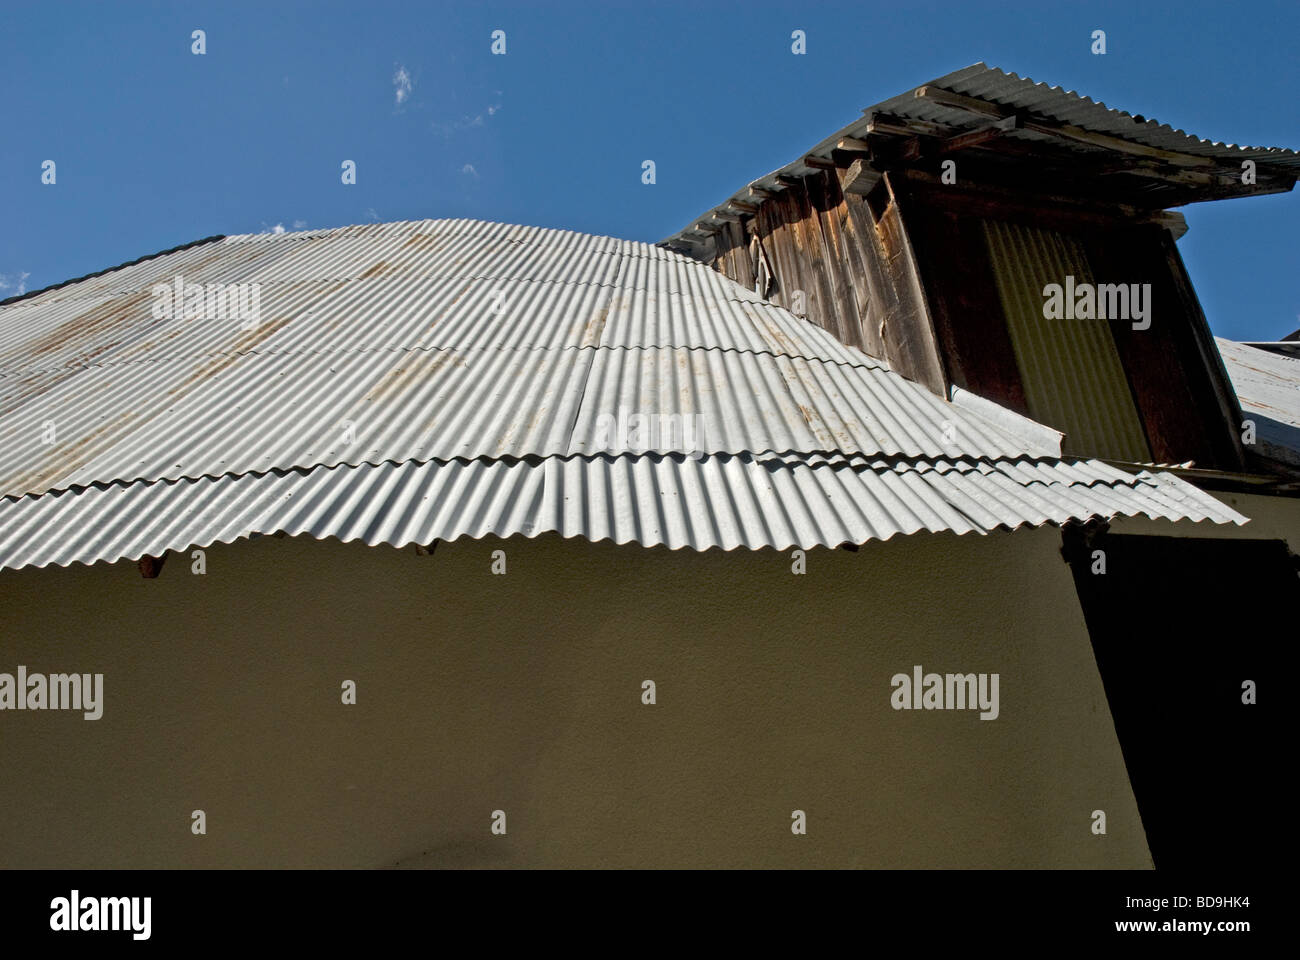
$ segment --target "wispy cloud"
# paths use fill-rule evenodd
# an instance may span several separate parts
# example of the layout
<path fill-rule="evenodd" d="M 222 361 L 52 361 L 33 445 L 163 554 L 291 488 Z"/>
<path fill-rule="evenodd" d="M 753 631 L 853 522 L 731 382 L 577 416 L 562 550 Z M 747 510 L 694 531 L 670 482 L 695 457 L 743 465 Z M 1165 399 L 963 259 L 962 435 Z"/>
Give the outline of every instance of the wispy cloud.
<path fill-rule="evenodd" d="M 282 223 L 278 223 L 269 226 L 264 222 L 262 223 L 263 228 L 259 233 L 266 234 L 282 234 L 287 231 Z"/>
<path fill-rule="evenodd" d="M 460 171 L 462 174 L 471 176 L 475 179 L 478 179 L 478 172 L 472 164 L 468 163 L 463 165 Z"/>
<path fill-rule="evenodd" d="M 295 219 L 292 224 L 294 230 L 301 230 L 307 228 L 307 221 L 299 219 Z"/>
<path fill-rule="evenodd" d="M 373 222 L 379 222 L 380 217 L 376 210 L 372 207 L 370 207 L 365 211 L 367 218 Z"/>
<path fill-rule="evenodd" d="M 465 129 L 481 127 L 485 126 L 486 118 L 490 118 L 502 109 L 500 102 L 486 107 L 484 111 L 478 113 L 473 116 L 465 115 L 460 119 L 451 123 L 432 122 L 432 129 L 444 137 L 448 137 L 457 132 Z"/>
<path fill-rule="evenodd" d="M 392 77 L 395 95 L 395 105 L 399 106 L 407 100 L 412 92 L 413 84 L 410 74 L 403 65 L 399 64 Z"/>
<path fill-rule="evenodd" d="M 26 292 L 26 280 L 31 276 L 30 272 L 20 272 L 9 274 L 0 274 L 0 297 L 5 298 L 12 296 L 20 296 Z"/>

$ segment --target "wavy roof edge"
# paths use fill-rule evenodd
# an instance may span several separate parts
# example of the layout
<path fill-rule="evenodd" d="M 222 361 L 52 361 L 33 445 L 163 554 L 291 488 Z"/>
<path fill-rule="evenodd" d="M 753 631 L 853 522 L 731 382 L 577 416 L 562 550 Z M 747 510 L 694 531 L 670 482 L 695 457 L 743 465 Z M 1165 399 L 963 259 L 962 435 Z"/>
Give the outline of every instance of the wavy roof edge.
<path fill-rule="evenodd" d="M 57 460 L 42 464 L 77 489 L 59 496 L 46 489 L 0 501 L 0 568 L 116 560 L 271 533 L 404 545 L 465 536 L 534 536 L 540 533 L 681 549 L 837 546 L 926 531 L 964 533 L 1119 516 L 1243 523 L 1247 519 L 1176 477 L 1059 459 L 1059 434 L 1029 421 L 940 397 L 882 367 L 748 360 L 728 353 L 729 368 L 677 362 L 688 349 L 651 347 L 629 352 L 602 346 L 600 370 L 534 365 L 522 382 L 507 363 L 475 372 L 377 367 L 324 358 L 306 373 L 300 359 L 279 357 L 276 372 L 294 359 L 301 430 L 285 436 L 284 382 L 264 374 L 267 360 L 212 369 L 178 366 L 171 376 L 79 371 L 67 387 L 43 381 L 14 389 L 24 405 L 38 387 L 42 417 L 67 408 L 78 412 L 59 432 L 81 444 L 57 456 L 84 461 L 74 469 Z M 704 308 L 732 284 L 695 260 L 636 241 L 537 227 L 460 219 L 361 225 L 284 234 L 237 234 L 184 261 L 218 262 L 246 244 L 289 245 L 300 239 L 343 238 L 344 253 L 329 248 L 305 260 L 365 266 L 408 233 L 484 233 L 499 247 L 533 239 L 563 252 L 560 267 L 591 283 L 583 258 L 606 253 L 645 255 L 681 274 L 702 312 L 679 317 L 682 335 L 694 344 L 704 329 L 730 342 L 759 321 L 747 313 L 734 329 Z M 688 401 L 660 395 L 659 363 L 702 398 L 683 410 L 716 418 L 718 456 L 632 455 L 598 448 L 600 415 L 628 409 L 665 413 Z M 344 465 L 323 456 L 339 444 L 333 424 L 364 399 L 382 444 L 382 460 Z M 408 455 L 431 430 L 451 437 L 488 435 L 494 455 L 445 459 Z M 403 287 L 394 302 L 366 312 L 375 337 L 408 322 L 412 293 Z M 768 331 L 788 338 L 831 337 L 817 326 L 789 315 L 791 327 Z M 520 325 L 554 325 L 567 316 L 552 305 L 513 318 Z M 134 481 L 116 469 L 147 455 L 157 460 L 156 477 Z M 98 423 L 111 413 L 148 413 L 114 431 Z M 655 311 L 628 310 L 629 330 L 660 321 Z M 406 412 L 435 408 L 441 421 L 407 423 Z M 553 421 L 569 440 L 553 450 L 545 438 Z M 83 320 L 54 311 L 47 319 L 54 327 Z M 571 317 L 584 332 L 594 303 Z M 287 273 L 284 261 L 271 257 L 262 268 Z M 598 319 L 602 336 L 613 328 L 607 309 Z M 655 363 L 622 362 L 643 353 Z M 945 423 L 960 426 L 949 442 Z"/>
<path fill-rule="evenodd" d="M 1127 516 L 1243 524 L 1249 520 L 1175 475 L 1145 471 L 1131 475 L 1099 461 L 968 463 L 933 469 L 856 467 L 791 458 L 696 461 L 626 456 L 595 460 L 548 458 L 539 463 L 493 461 L 318 467 L 308 472 L 162 481 L 0 502 L 0 569 L 110 563 L 277 534 L 399 547 L 463 538 L 559 536 L 675 550 L 833 548 L 925 532 L 964 535 Z"/>
<path fill-rule="evenodd" d="M 1030 468 L 1088 462 L 1113 471 L 1108 480 L 1130 476 L 1107 461 L 1070 459 L 1048 452 L 990 456 L 943 456 L 848 452 L 837 450 L 785 450 L 697 452 L 646 450 L 616 451 L 607 450 L 559 454 L 493 455 L 345 461 L 251 470 L 155 477 L 122 478 L 67 485 L 36 492 L 0 493 L 0 504 L 77 495 L 90 491 L 103 491 L 139 486 L 168 485 L 247 478 L 302 476 L 318 471 L 369 468 L 466 466 L 491 464 L 538 466 L 546 462 L 567 463 L 578 461 L 611 463 L 623 460 L 672 461 L 676 463 L 716 461 L 722 463 L 733 461 L 757 464 L 800 464 L 813 468 L 822 467 L 877 470 L 956 471 L 962 472 L 1013 465 Z M 1155 469 L 1185 466 L 1153 462 L 1124 465 Z"/>

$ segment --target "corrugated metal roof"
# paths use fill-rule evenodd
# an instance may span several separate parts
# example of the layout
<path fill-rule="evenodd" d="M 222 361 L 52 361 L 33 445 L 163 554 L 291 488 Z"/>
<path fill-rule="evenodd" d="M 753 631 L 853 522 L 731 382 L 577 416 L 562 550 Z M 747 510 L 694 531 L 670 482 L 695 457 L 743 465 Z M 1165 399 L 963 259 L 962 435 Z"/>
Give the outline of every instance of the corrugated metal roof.
<path fill-rule="evenodd" d="M 1086 251 L 1077 238 L 1034 226 L 985 219 L 984 228 L 992 267 L 1030 416 L 1064 431 L 1064 450 L 1069 454 L 1083 451 L 1133 463 L 1149 462 L 1151 453 L 1109 325 L 1070 317 L 1043 323 L 1043 289 L 1070 274 L 1080 283 L 1094 282 Z"/>
<path fill-rule="evenodd" d="M 1242 146 L 1201 138 L 1146 117 L 1111 108 L 1088 97 L 995 68 L 980 62 L 920 85 L 942 88 L 1091 132 L 1162 150 L 1221 161 L 1238 167 L 1243 160 L 1295 175 L 1300 174 L 1300 153 L 1288 148 Z M 838 142 L 845 138 L 864 138 L 874 115 L 889 115 L 951 128 L 970 127 L 975 121 L 966 111 L 914 96 L 918 86 L 864 110 L 863 116 L 828 137 L 790 163 L 750 183 L 727 200 L 693 220 L 686 228 L 660 242 L 665 245 L 682 241 L 691 235 L 700 240 L 694 226 L 724 212 L 731 201 L 753 203 L 748 193 L 750 186 L 773 192 L 784 188 L 781 177 L 804 177 L 820 172 L 803 161 L 808 156 L 829 160 Z M 1055 138 L 1032 130 L 1018 129 L 1005 133 L 1010 140 L 1061 143 Z M 1107 148 L 1071 141 L 1066 146 L 1076 154 L 1105 153 Z M 1154 190 L 1160 186 L 1154 179 L 1149 186 Z"/>
<path fill-rule="evenodd" d="M 687 258 L 648 245 L 556 231 L 461 221 L 429 221 L 293 234 L 231 237 L 111 273 L 0 308 L 0 493 L 13 496 L 116 480 L 169 479 L 349 463 L 463 458 L 562 456 L 603 451 L 601 416 L 688 417 L 700 430 L 699 451 L 711 453 L 820 450 L 911 456 L 1011 456 L 1041 452 L 974 413 L 946 403 L 881 364 Z M 262 324 L 248 332 L 231 320 L 155 320 L 150 286 L 178 274 L 185 282 L 262 283 Z M 644 438 L 654 452 L 697 452 L 661 434 Z M 46 423 L 54 423 L 57 443 L 47 444 Z"/>
<path fill-rule="evenodd" d="M 120 484 L 0 501 L 0 568 L 114 561 L 277 532 L 401 547 L 463 537 L 560 535 L 676 549 L 830 547 L 925 531 L 967 533 L 1117 515 L 1243 523 L 1246 519 L 1190 485 L 1166 474 L 1129 475 L 1099 462 L 890 462 L 838 455 L 805 462 L 792 454 L 760 460 L 748 455 L 700 458 L 641 456 L 546 458 L 538 462 L 489 460 L 322 467 L 285 473 Z"/>
<path fill-rule="evenodd" d="M 1203 138 L 1143 116 L 1114 108 L 1073 91 L 978 63 L 935 80 L 932 84 L 966 95 L 1050 118 L 1072 126 L 1168 151 L 1238 162 L 1249 159 L 1291 169 L 1300 169 L 1300 153 L 1288 148 L 1244 146 Z M 909 91 L 871 109 L 880 112 L 895 112 L 890 108 L 907 106 L 908 116 L 947 125 L 957 121 L 964 114 L 916 97 Z"/>
<path fill-rule="evenodd" d="M 460 536 L 561 534 L 695 548 L 834 545 L 926 530 L 974 531 L 1125 513 L 1242 523 L 1243 519 L 1176 478 L 1126 474 L 1100 464 L 1060 462 L 1053 430 L 945 401 L 693 260 L 648 245 L 557 231 L 464 221 L 424 221 L 279 235 L 250 235 L 194 246 L 35 294 L 0 306 L 0 567 L 109 560 L 276 531 L 399 544 Z M 150 287 L 179 273 L 189 282 L 263 284 L 262 325 L 247 332 L 233 320 L 154 320 Z M 699 416 L 703 433 L 636 436 L 635 415 Z M 604 434 L 611 420 L 632 432 L 626 444 Z"/>
<path fill-rule="evenodd" d="M 1245 416 L 1255 422 L 1258 450 L 1266 456 L 1300 466 L 1300 359 L 1221 338 L 1216 338 L 1219 350 Z"/>
<path fill-rule="evenodd" d="M 139 263 L 129 268 L 25 298 L 4 307 L 0 339 L 0 372 L 205 356 L 214 353 L 278 353 L 388 349 L 481 349 L 604 346 L 689 346 L 794 355 L 837 362 L 877 364 L 716 274 L 681 269 L 680 257 L 650 245 L 553 230 L 457 220 L 375 225 L 291 234 L 236 236 Z M 249 332 L 222 320 L 155 320 L 150 314 L 152 285 L 171 282 L 178 273 L 189 283 L 259 283 L 264 326 Z"/>

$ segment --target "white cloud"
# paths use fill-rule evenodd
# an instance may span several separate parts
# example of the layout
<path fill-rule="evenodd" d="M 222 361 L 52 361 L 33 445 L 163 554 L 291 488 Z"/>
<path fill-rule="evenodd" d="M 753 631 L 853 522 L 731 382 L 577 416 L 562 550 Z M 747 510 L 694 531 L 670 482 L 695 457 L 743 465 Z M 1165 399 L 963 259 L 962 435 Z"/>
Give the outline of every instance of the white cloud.
<path fill-rule="evenodd" d="M 378 222 L 381 218 L 372 206 L 366 209 L 366 216 L 373 222 Z"/>
<path fill-rule="evenodd" d="M 442 136 L 448 138 L 458 131 L 471 128 L 483 127 L 485 123 L 484 113 L 480 113 L 471 117 L 467 115 L 450 124 L 437 122 L 432 122 L 432 128 Z M 488 105 L 485 110 L 486 116 L 490 117 L 503 108 L 500 103 Z"/>
<path fill-rule="evenodd" d="M 263 228 L 259 233 L 266 234 L 282 234 L 286 232 L 284 225 L 281 222 L 269 227 L 263 220 Z"/>
<path fill-rule="evenodd" d="M 474 166 L 467 162 L 461 169 L 461 173 L 471 176 L 476 179 L 479 176 Z"/>
<path fill-rule="evenodd" d="M 0 293 L 6 298 L 10 296 L 20 296 L 26 292 L 26 280 L 31 276 L 30 272 L 21 272 L 14 274 L 0 274 Z"/>
<path fill-rule="evenodd" d="M 395 89 L 395 105 L 400 105 L 407 100 L 412 90 L 413 85 L 410 75 L 404 66 L 399 64 L 392 78 L 392 82 Z"/>
<path fill-rule="evenodd" d="M 307 223 L 305 220 L 297 219 L 294 220 L 292 225 L 295 230 L 301 230 L 307 228 Z"/>

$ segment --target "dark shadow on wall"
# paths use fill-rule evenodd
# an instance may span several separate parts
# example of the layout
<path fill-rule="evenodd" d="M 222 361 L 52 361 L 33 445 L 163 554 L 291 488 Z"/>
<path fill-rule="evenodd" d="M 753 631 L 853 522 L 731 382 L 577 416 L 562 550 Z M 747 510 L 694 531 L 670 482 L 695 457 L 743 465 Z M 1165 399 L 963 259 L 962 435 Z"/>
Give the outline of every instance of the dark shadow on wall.
<path fill-rule="evenodd" d="M 1192 539 L 1066 530 L 1064 551 L 1073 575 L 1156 869 L 1241 872 L 1275 859 L 1277 841 L 1285 826 L 1271 815 L 1282 789 L 1282 759 L 1267 747 L 1278 698 L 1290 692 L 1279 688 L 1300 607 L 1300 581 L 1295 560 L 1282 540 Z M 1255 681 L 1259 703 L 1243 704 L 1243 682 Z M 1098 570 L 1102 552 L 1106 572 Z"/>

